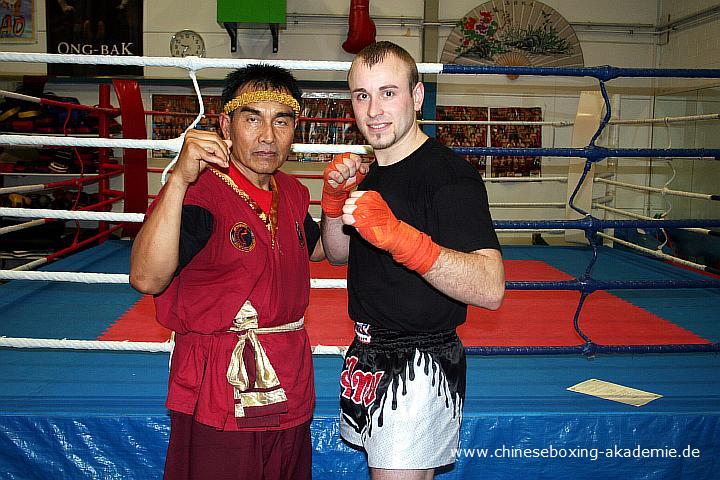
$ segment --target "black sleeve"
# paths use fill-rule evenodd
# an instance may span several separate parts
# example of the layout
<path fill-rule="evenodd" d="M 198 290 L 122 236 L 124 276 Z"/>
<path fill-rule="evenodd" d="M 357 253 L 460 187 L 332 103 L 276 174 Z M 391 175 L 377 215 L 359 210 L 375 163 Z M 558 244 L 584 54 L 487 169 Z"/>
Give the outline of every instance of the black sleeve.
<path fill-rule="evenodd" d="M 462 252 L 469 252 L 481 249 L 494 249 L 501 250 L 500 245 L 492 224 L 492 220 L 489 210 L 487 193 L 482 179 L 464 178 L 458 182 L 439 189 L 434 197 L 435 225 L 433 240 L 442 246 Z"/>
<path fill-rule="evenodd" d="M 304 222 L 303 226 L 306 240 L 306 244 L 308 251 L 311 256 L 320 238 L 321 234 L 319 225 L 313 220 L 309 213 L 307 213 Z"/>
<path fill-rule="evenodd" d="M 182 209 L 179 250 L 179 263 L 175 275 L 177 275 L 207 243 L 212 233 L 214 219 L 211 213 L 202 207 L 194 205 L 184 205 Z"/>

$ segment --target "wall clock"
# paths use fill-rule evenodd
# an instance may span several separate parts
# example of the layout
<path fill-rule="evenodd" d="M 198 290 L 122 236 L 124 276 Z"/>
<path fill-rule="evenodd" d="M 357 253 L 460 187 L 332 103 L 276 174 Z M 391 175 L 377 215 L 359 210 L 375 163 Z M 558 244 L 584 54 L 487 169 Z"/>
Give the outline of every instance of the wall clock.
<path fill-rule="evenodd" d="M 171 37 L 170 44 L 170 52 L 173 57 L 185 57 L 190 56 L 205 57 L 205 46 L 204 41 L 198 32 L 186 29 L 177 32 Z"/>

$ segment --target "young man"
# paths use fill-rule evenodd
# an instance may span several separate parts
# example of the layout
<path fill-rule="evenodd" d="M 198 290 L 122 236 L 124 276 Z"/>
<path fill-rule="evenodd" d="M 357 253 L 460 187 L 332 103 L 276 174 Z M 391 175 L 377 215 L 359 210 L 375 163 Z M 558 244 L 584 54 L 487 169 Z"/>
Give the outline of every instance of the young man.
<path fill-rule="evenodd" d="M 295 179 L 278 171 L 287 158 L 300 112 L 301 93 L 291 73 L 277 67 L 252 65 L 228 75 L 222 99 L 225 108 L 219 119 L 223 137 L 209 131 L 188 131 L 174 171 L 153 205 L 134 243 L 131 259 L 131 284 L 141 292 L 155 294 L 158 322 L 175 332 L 175 345 L 171 361 L 167 406 L 171 413 L 171 434 L 165 470 L 165 479 L 309 479 L 311 475 L 310 421 L 314 404 L 311 350 L 302 319 L 309 300 L 309 259 L 323 259 L 319 228 L 308 215 L 309 191 Z"/>
<path fill-rule="evenodd" d="M 341 377 L 341 434 L 345 440 L 366 450 L 372 479 L 432 479 L 436 467 L 454 463 L 453 449 L 457 447 L 465 389 L 465 355 L 454 329 L 466 320 L 467 304 L 497 310 L 504 296 L 504 274 L 499 244 L 492 226 L 484 183 L 472 166 L 447 148 L 428 138 L 416 124 L 416 112 L 420 111 L 425 93 L 414 60 L 403 48 L 389 42 L 378 42 L 363 49 L 353 62 L 348 78 L 354 113 L 359 129 L 374 149 L 376 160 L 363 180 L 365 168 L 357 155 L 336 156 L 324 174 L 322 237 L 326 255 L 332 263 L 348 262 L 348 290 L 350 318 L 355 321 L 356 338 L 348 351 Z M 358 191 L 349 193 L 358 182 Z"/>

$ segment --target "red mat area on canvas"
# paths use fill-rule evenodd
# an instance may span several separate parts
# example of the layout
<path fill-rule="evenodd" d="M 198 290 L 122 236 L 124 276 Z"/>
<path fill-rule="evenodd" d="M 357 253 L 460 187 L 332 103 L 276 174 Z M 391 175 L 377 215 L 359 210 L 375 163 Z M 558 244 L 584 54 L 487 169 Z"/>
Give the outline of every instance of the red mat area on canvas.
<path fill-rule="evenodd" d="M 554 291 L 507 291 L 503 306 L 497 311 L 490 311 L 470 306 L 467 322 L 458 330 L 465 346 L 559 346 L 576 345 L 584 342 L 573 330 L 572 320 L 580 294 L 576 292 Z M 666 320 L 609 293 L 598 291 L 589 296 L 581 313 L 580 325 L 583 330 L 595 343 L 613 345 L 632 345 L 678 343 L 709 343 L 708 341 Z M 347 292 L 343 289 L 312 289 L 309 307 L 305 315 L 306 326 L 313 345 L 349 345 L 353 336 L 353 326 L 347 314 Z M 155 322 L 155 312 L 152 297 L 146 295 L 131 308 L 101 336 L 99 340 L 166 341 L 170 333 Z M 554 281 L 572 279 L 569 275 L 541 261 L 533 260 L 505 260 L 506 280 Z M 345 278 L 346 267 L 334 267 L 325 262 L 312 264 L 312 278 Z"/>

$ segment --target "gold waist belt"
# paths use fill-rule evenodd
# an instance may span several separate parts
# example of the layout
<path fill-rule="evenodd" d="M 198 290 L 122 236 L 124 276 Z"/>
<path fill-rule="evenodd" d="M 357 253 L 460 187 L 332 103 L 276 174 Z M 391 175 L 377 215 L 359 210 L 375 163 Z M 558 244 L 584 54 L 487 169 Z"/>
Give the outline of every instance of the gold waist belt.
<path fill-rule="evenodd" d="M 233 350 L 227 372 L 227 380 L 234 387 L 235 409 L 235 417 L 245 417 L 244 407 L 258 407 L 287 401 L 287 397 L 267 356 L 259 340 L 257 335 L 295 331 L 304 328 L 304 317 L 294 322 L 273 327 L 258 328 L 258 316 L 257 312 L 250 302 L 246 301 L 234 320 L 230 331 L 238 333 L 238 341 Z M 250 344 L 254 352 L 255 370 L 255 382 L 251 386 L 243 357 L 246 341 Z"/>

